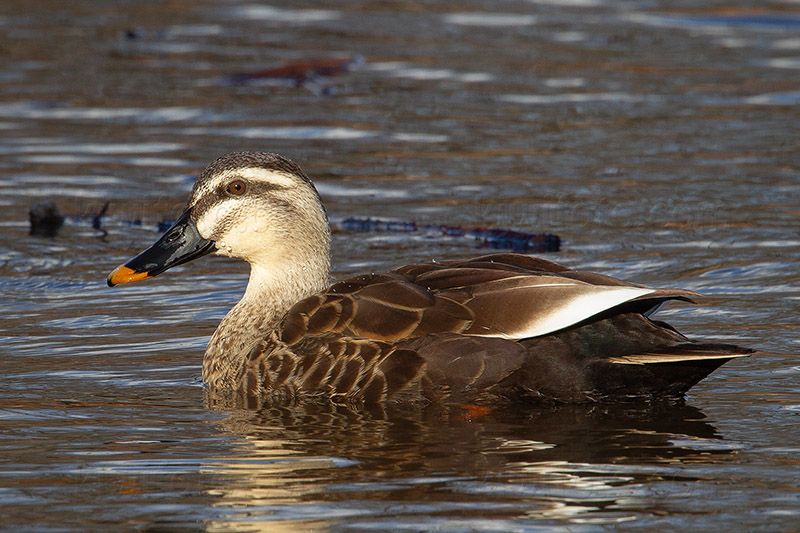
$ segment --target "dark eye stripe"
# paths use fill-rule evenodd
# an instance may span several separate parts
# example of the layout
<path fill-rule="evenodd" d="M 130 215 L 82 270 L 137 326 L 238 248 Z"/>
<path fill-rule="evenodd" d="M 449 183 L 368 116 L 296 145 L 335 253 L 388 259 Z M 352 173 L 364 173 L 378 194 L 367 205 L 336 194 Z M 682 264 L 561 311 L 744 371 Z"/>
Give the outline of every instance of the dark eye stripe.
<path fill-rule="evenodd" d="M 287 190 L 289 187 L 269 182 L 254 181 L 246 180 L 240 177 L 233 177 L 228 180 L 217 184 L 214 190 L 206 190 L 204 194 L 198 198 L 192 207 L 194 220 L 198 220 L 204 216 L 206 212 L 227 198 L 237 198 L 244 197 L 244 192 L 248 198 L 259 197 L 267 198 L 270 192 L 275 191 Z M 246 190 L 239 194 L 230 191 L 229 188 L 236 183 L 243 183 Z M 291 207 L 288 203 L 287 206 Z"/>

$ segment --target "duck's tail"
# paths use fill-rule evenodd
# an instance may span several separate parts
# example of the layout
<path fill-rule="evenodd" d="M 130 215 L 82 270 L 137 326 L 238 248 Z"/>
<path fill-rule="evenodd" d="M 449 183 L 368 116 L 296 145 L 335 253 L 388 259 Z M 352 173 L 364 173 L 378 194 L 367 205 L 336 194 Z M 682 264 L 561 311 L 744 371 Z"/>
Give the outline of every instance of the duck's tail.
<path fill-rule="evenodd" d="M 575 402 L 638 398 L 679 397 L 715 370 L 732 359 L 751 355 L 755 350 L 734 345 L 690 340 L 665 323 L 651 320 L 638 313 L 626 313 L 576 327 L 547 336 L 523 341 L 527 355 L 517 382 L 533 398 L 548 398 L 558 401 Z"/>
<path fill-rule="evenodd" d="M 709 360 L 718 361 L 717 367 L 734 358 L 745 357 L 755 353 L 753 349 L 727 344 L 719 344 L 694 342 L 657 350 L 620 356 L 608 357 L 606 361 L 617 364 L 638 365 L 689 363 Z"/>
<path fill-rule="evenodd" d="M 606 362 L 611 364 L 611 370 L 608 374 L 622 376 L 636 376 L 641 389 L 657 396 L 680 397 L 695 385 L 731 359 L 748 356 L 756 352 L 751 349 L 728 344 L 716 344 L 699 342 L 685 344 L 643 353 L 637 353 L 607 358 Z M 606 383 L 615 381 L 609 378 L 602 380 Z"/>

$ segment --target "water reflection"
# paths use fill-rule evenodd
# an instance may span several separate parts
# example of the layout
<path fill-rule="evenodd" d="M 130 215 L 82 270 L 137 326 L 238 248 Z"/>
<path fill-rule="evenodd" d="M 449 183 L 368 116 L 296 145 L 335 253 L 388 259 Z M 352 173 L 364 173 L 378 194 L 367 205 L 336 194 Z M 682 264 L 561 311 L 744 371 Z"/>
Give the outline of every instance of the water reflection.
<path fill-rule="evenodd" d="M 225 484 L 215 491 L 221 518 L 210 529 L 238 526 L 278 532 L 296 527 L 333 527 L 346 518 L 348 527 L 371 529 L 412 529 L 418 514 L 425 513 L 451 528 L 457 521 L 469 519 L 473 528 L 480 517 L 495 528 L 525 520 L 566 520 L 573 523 L 617 523 L 653 504 L 651 494 L 661 484 L 673 487 L 698 480 L 705 474 L 693 471 L 691 466 L 718 462 L 736 453 L 737 447 L 723 439 L 698 408 L 670 402 L 641 406 L 568 406 L 504 410 L 477 417 L 457 407 L 402 408 L 359 410 L 325 404 L 263 408 L 257 411 L 235 410 L 218 423 L 223 434 L 242 438 L 230 454 L 213 459 L 208 467 L 227 478 Z"/>

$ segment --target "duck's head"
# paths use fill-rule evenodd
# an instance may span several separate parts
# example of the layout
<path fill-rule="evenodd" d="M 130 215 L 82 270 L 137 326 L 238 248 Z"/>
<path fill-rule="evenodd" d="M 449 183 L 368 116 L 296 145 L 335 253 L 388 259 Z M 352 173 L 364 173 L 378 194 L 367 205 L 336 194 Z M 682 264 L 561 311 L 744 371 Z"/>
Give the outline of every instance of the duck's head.
<path fill-rule="evenodd" d="M 318 271 L 326 280 L 328 276 L 330 236 L 326 214 L 320 198 L 311 181 L 295 163 L 277 154 L 258 152 L 236 152 L 222 156 L 205 168 L 195 183 L 185 210 L 176 222 L 155 244 L 112 272 L 107 280 L 109 286 L 143 280 L 157 275 L 172 267 L 210 253 L 241 258 L 249 262 L 255 272 L 270 272 L 277 276 L 291 270 Z"/>

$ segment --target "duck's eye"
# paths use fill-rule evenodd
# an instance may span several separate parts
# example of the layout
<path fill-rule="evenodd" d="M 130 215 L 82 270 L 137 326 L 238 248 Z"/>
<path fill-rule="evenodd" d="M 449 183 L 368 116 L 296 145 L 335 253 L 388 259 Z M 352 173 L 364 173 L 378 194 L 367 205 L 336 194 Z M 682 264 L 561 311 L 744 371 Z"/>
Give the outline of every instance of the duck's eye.
<path fill-rule="evenodd" d="M 247 188 L 246 183 L 242 180 L 235 180 L 228 184 L 226 188 L 227 193 L 235 196 L 239 196 L 245 193 Z"/>

